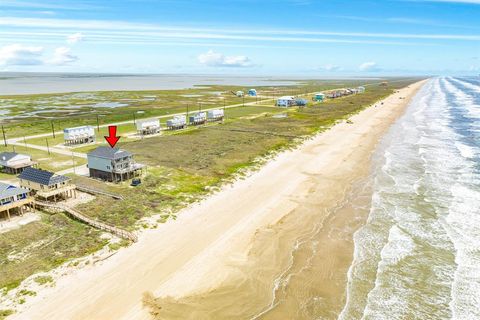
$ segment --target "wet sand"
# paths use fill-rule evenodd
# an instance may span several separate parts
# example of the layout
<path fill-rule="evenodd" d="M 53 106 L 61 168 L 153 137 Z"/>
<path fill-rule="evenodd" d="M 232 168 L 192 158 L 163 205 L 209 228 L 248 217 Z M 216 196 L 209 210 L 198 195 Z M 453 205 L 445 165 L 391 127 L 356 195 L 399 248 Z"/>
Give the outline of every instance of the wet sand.
<path fill-rule="evenodd" d="M 47 289 L 25 304 L 23 311 L 11 318 L 19 319 L 152 319 L 150 312 L 158 313 L 158 319 L 243 319 L 256 318 L 277 319 L 282 318 L 311 319 L 312 315 L 325 318 L 332 318 L 341 311 L 345 297 L 346 274 L 353 254 L 352 235 L 365 220 L 369 204 L 369 186 L 370 157 L 380 138 L 403 112 L 409 99 L 424 82 L 403 89 L 384 100 L 384 105 L 369 108 L 352 117 L 353 124 L 342 123 L 306 142 L 296 150 L 285 152 L 248 178 L 237 182 L 202 202 L 183 211 L 177 220 L 145 233 L 136 244 L 123 250 L 100 265 L 82 270 L 59 280 L 55 288 Z"/>

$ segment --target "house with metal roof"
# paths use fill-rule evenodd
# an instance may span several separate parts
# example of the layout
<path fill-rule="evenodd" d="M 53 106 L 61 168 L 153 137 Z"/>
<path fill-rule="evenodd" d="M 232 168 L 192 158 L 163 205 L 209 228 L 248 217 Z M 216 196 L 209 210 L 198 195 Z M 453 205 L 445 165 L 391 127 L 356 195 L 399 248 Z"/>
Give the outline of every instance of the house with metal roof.
<path fill-rule="evenodd" d="M 14 213 L 22 215 L 24 212 L 33 208 L 33 198 L 29 195 L 30 191 L 26 189 L 3 183 L 0 182 L 0 216 L 4 216 L 8 219 L 10 219 L 12 213 Z"/>
<path fill-rule="evenodd" d="M 208 110 L 207 112 L 207 115 L 208 121 L 219 121 L 223 120 L 224 116 L 224 110 L 222 109 L 216 109 L 212 110 Z"/>
<path fill-rule="evenodd" d="M 197 125 L 204 124 L 207 120 L 207 113 L 205 112 L 198 112 L 189 116 L 189 123 L 192 125 Z"/>
<path fill-rule="evenodd" d="M 142 120 L 137 120 L 136 123 L 137 133 L 140 135 L 148 135 L 157 134 L 159 133 L 161 128 L 159 119 L 146 119 Z"/>
<path fill-rule="evenodd" d="M 182 129 L 186 127 L 186 116 L 184 115 L 176 115 L 171 119 L 167 120 L 166 123 L 167 129 L 171 130 Z"/>
<path fill-rule="evenodd" d="M 65 145 L 73 145 L 91 143 L 95 142 L 95 130 L 93 126 L 79 126 L 81 127 L 68 128 L 64 129 L 64 137 Z"/>
<path fill-rule="evenodd" d="M 133 156 L 130 152 L 116 148 L 112 148 L 104 146 L 101 146 L 87 154 L 89 173 L 90 173 L 90 177 L 112 182 L 119 182 L 131 179 L 138 176 L 141 176 L 145 166 L 135 162 Z"/>
<path fill-rule="evenodd" d="M 21 154 L 13 152 L 4 152 L 0 154 L 0 167 L 1 171 L 10 174 L 18 174 L 22 172 L 26 168 L 30 167 L 34 167 L 38 164 L 33 161 L 29 155 Z"/>
<path fill-rule="evenodd" d="M 30 190 L 37 198 L 41 198 L 47 201 L 52 200 L 56 202 L 59 200 L 71 198 L 76 196 L 76 188 L 69 177 L 61 175 L 58 175 L 52 172 L 44 170 L 32 168 L 26 168 L 18 177 L 20 181 L 20 186 Z"/>

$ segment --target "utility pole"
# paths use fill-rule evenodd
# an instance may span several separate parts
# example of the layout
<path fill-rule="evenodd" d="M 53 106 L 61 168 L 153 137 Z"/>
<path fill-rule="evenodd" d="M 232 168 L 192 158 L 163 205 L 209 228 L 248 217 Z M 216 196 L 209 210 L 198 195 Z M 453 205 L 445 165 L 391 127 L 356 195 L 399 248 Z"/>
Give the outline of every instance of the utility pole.
<path fill-rule="evenodd" d="M 242 98 L 243 108 L 245 105 L 245 96 L 242 96 Z"/>
<path fill-rule="evenodd" d="M 99 116 L 97 113 L 96 117 L 97 123 L 97 132 L 101 131 L 100 130 L 99 125 Z"/>
<path fill-rule="evenodd" d="M 73 173 L 76 174 L 75 163 L 73 149 L 72 152 L 72 157 L 73 169 Z"/>
<path fill-rule="evenodd" d="M 4 144 L 5 147 L 7 147 L 7 142 L 5 132 L 3 124 L 1 127 L 2 129 Z"/>
<path fill-rule="evenodd" d="M 187 104 L 186 119 L 186 123 L 189 123 L 189 104 Z"/>
<path fill-rule="evenodd" d="M 26 140 L 25 135 L 23 138 L 26 150 L 28 151 L 27 143 Z"/>
<path fill-rule="evenodd" d="M 46 141 L 47 151 L 50 156 L 50 152 L 48 140 L 46 137 Z"/>
<path fill-rule="evenodd" d="M 135 112 L 133 112 L 133 121 L 134 125 L 136 125 L 136 121 Z"/>
<path fill-rule="evenodd" d="M 223 117 L 225 120 L 226 116 L 226 107 L 225 96 L 223 99 Z"/>
<path fill-rule="evenodd" d="M 51 121 L 52 135 L 55 140 L 55 134 L 54 123 L 55 122 Z"/>

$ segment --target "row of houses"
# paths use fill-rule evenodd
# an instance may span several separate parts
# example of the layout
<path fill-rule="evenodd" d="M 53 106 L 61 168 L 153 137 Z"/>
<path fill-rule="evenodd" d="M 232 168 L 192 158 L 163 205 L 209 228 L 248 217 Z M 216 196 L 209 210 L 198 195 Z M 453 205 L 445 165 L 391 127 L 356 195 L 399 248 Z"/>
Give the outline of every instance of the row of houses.
<path fill-rule="evenodd" d="M 363 93 L 365 92 L 365 87 L 361 86 L 360 87 L 354 88 L 349 88 L 336 90 L 327 92 L 325 95 L 325 97 L 332 99 L 350 95 L 354 94 Z"/>
<path fill-rule="evenodd" d="M 19 186 L 4 183 L 0 183 L 0 217 L 4 216 L 9 219 L 12 214 L 22 214 L 26 211 L 34 209 L 34 199 L 50 202 L 55 202 L 65 200 L 76 196 L 76 187 L 68 176 L 60 175 L 33 167 L 29 156 L 18 154 L 18 158 L 24 159 L 21 172 L 18 176 Z M 132 153 L 118 148 L 113 148 L 102 146 L 92 151 L 87 154 L 89 174 L 91 178 L 117 183 L 141 176 L 146 166 L 136 162 Z"/>
<path fill-rule="evenodd" d="M 331 99 L 353 94 L 361 93 L 365 92 L 365 87 L 361 86 L 360 87 L 343 89 L 331 91 L 324 93 L 323 92 L 315 93 L 312 100 L 316 102 L 323 102 L 327 98 Z M 301 107 L 305 106 L 309 103 L 306 99 L 298 98 L 292 96 L 283 96 L 278 98 L 276 102 L 276 106 L 283 107 L 299 106 Z"/>
<path fill-rule="evenodd" d="M 19 186 L 15 186 L 11 184 L 0 182 L 0 215 L 10 219 L 12 214 L 22 215 L 27 211 L 35 210 L 34 198 L 44 201 L 51 201 L 55 202 L 67 199 L 72 197 L 76 197 L 76 188 L 69 177 L 55 174 L 55 173 L 31 167 L 26 167 L 18 177 L 19 181 Z"/>
<path fill-rule="evenodd" d="M 207 122 L 222 121 L 224 118 L 224 109 L 215 109 L 213 110 L 209 110 L 205 112 L 200 112 L 192 113 L 188 115 L 188 124 L 186 115 L 176 115 L 171 119 L 167 120 L 166 125 L 167 129 L 172 130 L 182 129 L 190 125 L 199 125 L 204 124 Z"/>
<path fill-rule="evenodd" d="M 69 146 L 82 144 L 93 143 L 96 141 L 95 128 L 89 125 L 64 129 L 64 137 L 65 145 Z M 216 109 L 205 112 L 192 113 L 189 117 L 189 124 L 195 125 L 202 124 L 208 121 L 218 121 L 224 119 L 224 113 L 223 109 Z M 161 125 L 159 119 L 145 119 L 136 121 L 136 129 L 138 134 L 143 136 L 146 135 L 151 135 L 160 133 L 161 129 Z M 187 119 L 185 115 L 177 115 L 168 120 L 166 125 L 167 129 L 180 129 L 187 126 Z"/>

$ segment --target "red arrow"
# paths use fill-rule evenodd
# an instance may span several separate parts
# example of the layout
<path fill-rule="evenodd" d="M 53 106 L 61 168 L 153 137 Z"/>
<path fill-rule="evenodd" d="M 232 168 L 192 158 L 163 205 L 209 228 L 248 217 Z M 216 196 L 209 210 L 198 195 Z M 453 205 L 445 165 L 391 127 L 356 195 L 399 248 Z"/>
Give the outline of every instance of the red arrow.
<path fill-rule="evenodd" d="M 105 136 L 106 141 L 107 141 L 113 149 L 120 138 L 121 137 L 117 137 L 116 132 L 117 134 L 117 126 L 110 126 L 108 127 L 109 131 L 109 136 Z"/>

